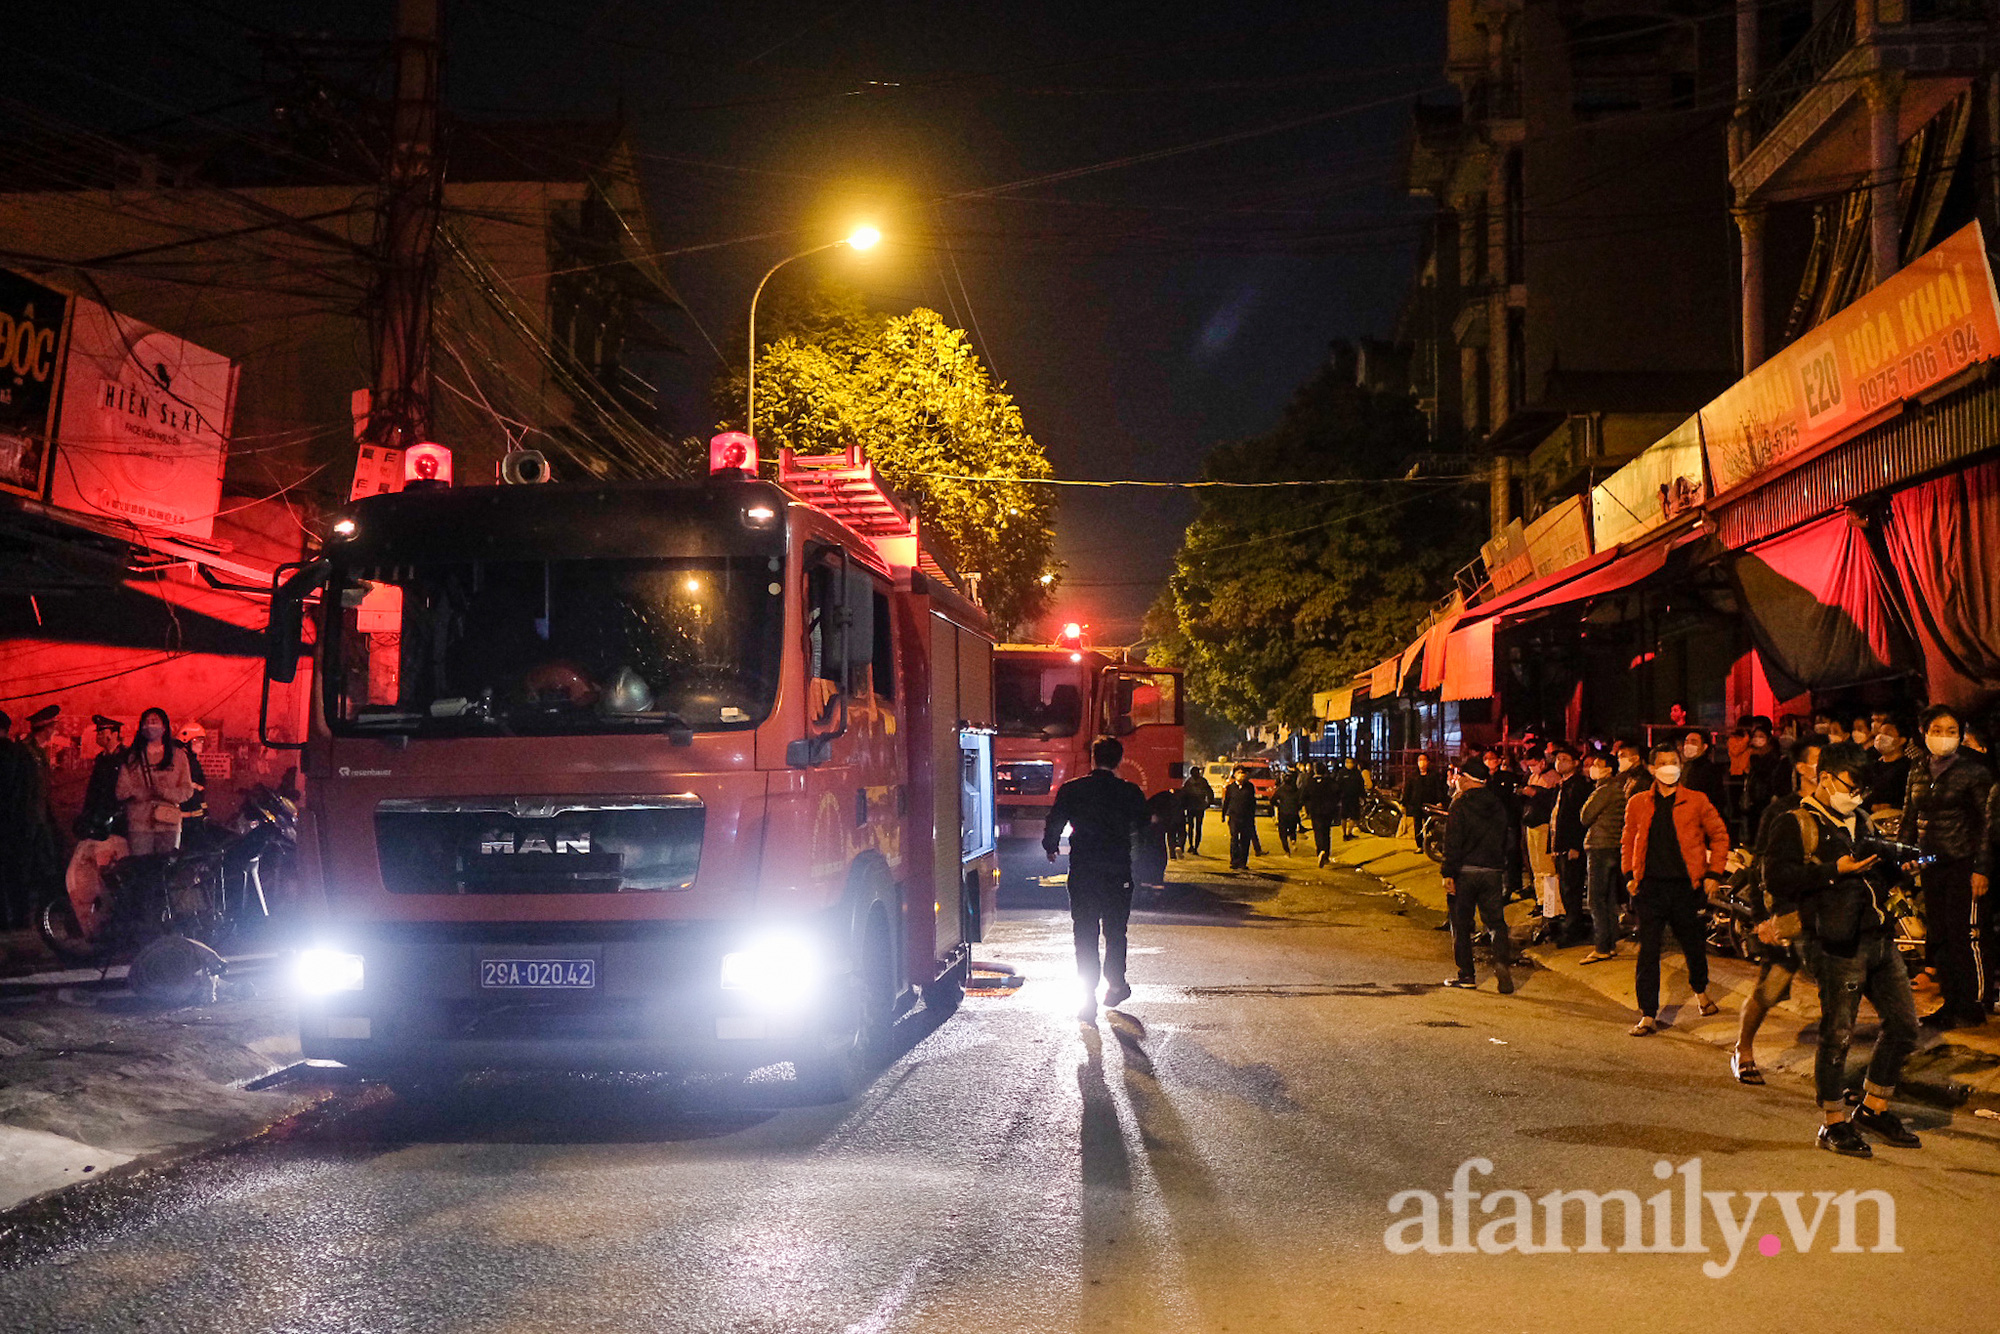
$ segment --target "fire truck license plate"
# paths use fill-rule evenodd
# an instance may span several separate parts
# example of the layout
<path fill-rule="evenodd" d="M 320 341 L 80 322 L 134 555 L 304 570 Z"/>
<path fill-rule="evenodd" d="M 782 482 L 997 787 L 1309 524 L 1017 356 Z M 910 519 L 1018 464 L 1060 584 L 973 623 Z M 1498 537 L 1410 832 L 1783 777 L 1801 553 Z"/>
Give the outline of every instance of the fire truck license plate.
<path fill-rule="evenodd" d="M 596 961 L 587 959 L 485 959 L 480 961 L 480 986 L 489 989 L 517 989 L 568 990 L 593 989 L 596 984 Z"/>

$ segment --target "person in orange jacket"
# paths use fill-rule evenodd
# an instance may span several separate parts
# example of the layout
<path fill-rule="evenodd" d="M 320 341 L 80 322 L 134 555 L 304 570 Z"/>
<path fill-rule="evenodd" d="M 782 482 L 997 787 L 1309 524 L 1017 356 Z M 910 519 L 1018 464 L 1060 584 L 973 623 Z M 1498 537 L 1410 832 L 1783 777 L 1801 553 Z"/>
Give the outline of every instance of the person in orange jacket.
<path fill-rule="evenodd" d="M 1682 786 L 1681 755 L 1673 743 L 1654 746 L 1651 756 L 1651 783 L 1629 799 L 1623 828 L 1621 858 L 1639 925 L 1639 951 L 1634 982 L 1640 1015 L 1630 1034 L 1641 1037 L 1658 1031 L 1661 946 L 1670 926 L 1686 959 L 1690 983 L 1701 1015 L 1714 1015 L 1719 1007 L 1706 995 L 1709 984 L 1702 910 L 1724 875 L 1730 843 L 1727 825 L 1706 794 Z"/>

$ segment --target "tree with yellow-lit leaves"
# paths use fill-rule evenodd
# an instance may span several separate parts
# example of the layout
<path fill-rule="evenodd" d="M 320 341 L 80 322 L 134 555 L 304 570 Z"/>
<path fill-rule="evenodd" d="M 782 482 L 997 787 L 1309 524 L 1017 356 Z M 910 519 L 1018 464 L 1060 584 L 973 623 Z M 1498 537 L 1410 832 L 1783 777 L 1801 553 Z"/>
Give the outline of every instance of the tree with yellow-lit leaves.
<path fill-rule="evenodd" d="M 918 512 L 926 534 L 961 572 L 979 573 L 981 599 L 1002 634 L 1013 632 L 1044 611 L 1049 592 L 1040 575 L 1053 569 L 1053 503 L 1048 488 L 1010 481 L 970 480 L 1048 477 L 1051 466 L 1027 430 L 1013 397 L 995 384 L 964 333 L 927 308 L 891 318 L 867 313 L 852 297 L 822 289 L 805 304 L 775 311 L 773 342 L 759 344 L 756 433 L 767 461 L 786 446 L 801 454 L 834 453 L 858 441 L 886 479 Z M 740 374 L 717 383 L 717 405 L 742 403 Z"/>

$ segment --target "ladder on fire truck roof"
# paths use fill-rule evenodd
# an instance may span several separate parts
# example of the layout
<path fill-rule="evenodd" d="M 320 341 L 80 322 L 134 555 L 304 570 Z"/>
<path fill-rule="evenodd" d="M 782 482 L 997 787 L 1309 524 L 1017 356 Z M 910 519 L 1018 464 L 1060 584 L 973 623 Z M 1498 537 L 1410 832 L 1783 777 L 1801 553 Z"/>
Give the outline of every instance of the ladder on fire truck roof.
<path fill-rule="evenodd" d="M 790 448 L 780 449 L 778 482 L 791 494 L 838 519 L 860 535 L 870 538 L 888 565 L 916 568 L 952 588 L 964 591 L 964 583 L 926 548 L 920 537 L 918 518 L 884 481 L 857 441 L 840 454 L 798 456 Z"/>

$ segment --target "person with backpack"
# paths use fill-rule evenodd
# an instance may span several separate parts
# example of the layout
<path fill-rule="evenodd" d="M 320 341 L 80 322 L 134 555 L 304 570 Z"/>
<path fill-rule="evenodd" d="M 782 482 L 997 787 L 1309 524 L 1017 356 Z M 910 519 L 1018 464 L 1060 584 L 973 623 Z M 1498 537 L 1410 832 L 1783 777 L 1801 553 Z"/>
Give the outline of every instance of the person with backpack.
<path fill-rule="evenodd" d="M 1815 1063 L 1815 1086 L 1823 1117 L 1816 1141 L 1820 1148 L 1848 1156 L 1873 1156 L 1863 1130 L 1897 1147 L 1916 1148 L 1922 1144 L 1888 1105 L 1920 1034 L 1909 978 L 1894 938 L 1885 900 L 1898 868 L 1880 866 L 1880 855 L 1864 850 L 1876 834 L 1863 807 L 1869 788 L 1869 762 L 1860 749 L 1849 744 L 1828 746 L 1821 756 L 1817 785 L 1791 817 L 1773 822 L 1765 881 L 1776 912 L 1798 914 L 1801 955 L 1817 984 L 1822 1009 Z M 1866 998 L 1882 1024 L 1864 1078 L 1862 1104 L 1849 1113 L 1846 1101 L 1846 1065 L 1859 1005 Z"/>
<path fill-rule="evenodd" d="M 1804 966 L 1796 942 L 1799 926 L 1794 914 L 1778 914 L 1772 906 L 1767 877 L 1772 834 L 1777 822 L 1795 818 L 1795 813 L 1818 784 L 1820 758 L 1826 743 L 1817 732 L 1798 742 L 1792 750 L 1795 790 L 1773 800 L 1765 810 L 1754 834 L 1752 865 L 1746 870 L 1752 881 L 1751 907 L 1757 918 L 1753 933 L 1755 958 L 1759 965 L 1758 977 L 1740 1012 L 1738 1039 L 1731 1055 L 1731 1073 L 1740 1084 L 1759 1085 L 1766 1083 L 1753 1055 L 1756 1036 L 1769 1011 L 1789 996 L 1797 974 Z"/>

